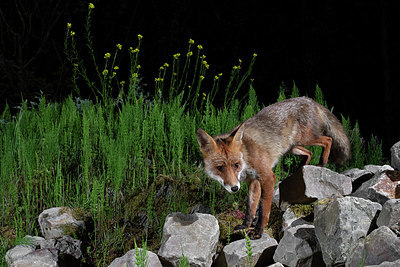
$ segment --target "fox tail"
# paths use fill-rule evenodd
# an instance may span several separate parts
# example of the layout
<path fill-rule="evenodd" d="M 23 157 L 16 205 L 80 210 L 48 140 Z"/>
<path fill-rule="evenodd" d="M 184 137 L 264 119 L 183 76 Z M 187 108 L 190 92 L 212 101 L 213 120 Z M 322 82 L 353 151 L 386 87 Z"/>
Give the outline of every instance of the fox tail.
<path fill-rule="evenodd" d="M 336 163 L 334 164 L 342 165 L 350 158 L 350 154 L 351 146 L 345 130 L 343 126 L 337 118 L 328 110 L 324 114 L 323 119 L 325 123 L 325 134 L 333 139 L 330 154 L 329 161 Z"/>

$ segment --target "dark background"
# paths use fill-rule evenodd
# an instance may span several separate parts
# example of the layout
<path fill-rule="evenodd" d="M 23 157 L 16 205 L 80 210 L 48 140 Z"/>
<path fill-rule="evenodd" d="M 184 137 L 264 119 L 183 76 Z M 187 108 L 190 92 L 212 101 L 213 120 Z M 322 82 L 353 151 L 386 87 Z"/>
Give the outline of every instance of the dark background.
<path fill-rule="evenodd" d="M 400 139 L 400 100 L 399 76 L 400 66 L 400 0 L 369 1 L 365 0 L 341 1 L 264 1 L 212 0 L 194 1 L 118 0 L 110 1 L 98 0 L 95 4 L 93 25 L 96 49 L 100 59 L 107 52 L 114 52 L 116 42 L 126 47 L 137 45 L 137 34 L 144 35 L 141 53 L 142 74 L 148 90 L 152 91 L 153 82 L 159 67 L 165 62 L 171 62 L 173 53 L 185 54 L 189 38 L 204 46 L 204 52 L 211 67 L 208 72 L 210 77 L 223 71 L 226 82 L 232 67 L 241 59 L 245 68 L 254 53 L 258 54 L 252 76 L 260 100 L 265 106 L 276 101 L 279 88 L 283 81 L 290 90 L 294 80 L 301 93 L 313 96 L 316 84 L 320 86 L 330 107 L 334 106 L 334 113 L 338 116 L 342 114 L 359 121 L 362 136 L 369 138 L 372 133 L 383 140 L 385 156 L 390 157 L 389 148 Z M 13 108 L 23 99 L 32 100 L 41 93 L 53 101 L 58 101 L 71 93 L 70 66 L 63 53 L 63 43 L 67 22 L 71 22 L 78 40 L 83 40 L 84 25 L 89 1 L 77 1 L 1 0 L 0 7 L 0 106 L 2 111 L 7 102 Z M 83 92 L 83 97 L 91 97 L 87 92 Z M 83 57 L 87 53 L 81 45 Z"/>

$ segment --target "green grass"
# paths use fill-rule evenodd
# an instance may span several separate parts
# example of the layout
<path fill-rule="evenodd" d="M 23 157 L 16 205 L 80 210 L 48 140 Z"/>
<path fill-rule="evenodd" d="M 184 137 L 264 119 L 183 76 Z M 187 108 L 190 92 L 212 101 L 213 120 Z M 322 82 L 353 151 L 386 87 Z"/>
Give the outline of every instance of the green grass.
<path fill-rule="evenodd" d="M 228 194 L 216 183 L 206 177 L 199 166 L 202 159 L 195 136 L 196 129 L 200 127 L 212 135 L 228 131 L 244 120 L 254 115 L 262 108 L 249 78 L 256 56 L 252 57 L 244 72 L 241 59 L 221 85 L 224 75 L 210 73 L 210 65 L 206 60 L 201 46 L 190 40 L 187 51 L 181 55 L 174 54 L 171 63 L 162 65 L 153 85 L 155 93 L 148 95 L 142 91 L 139 58 L 140 46 L 143 36 L 139 35 L 136 48 L 128 48 L 129 71 L 125 78 L 115 63 L 117 57 L 124 54 L 123 49 L 118 43 L 113 54 L 101 56 L 94 49 L 93 38 L 90 32 L 93 9 L 89 9 L 84 37 L 87 42 L 89 61 L 81 59 L 74 35 L 70 26 L 66 29 L 65 53 L 72 66 L 73 91 L 76 96 L 84 88 L 92 90 L 94 102 L 71 95 L 59 103 L 52 103 L 41 97 L 34 103 L 22 102 L 17 113 L 12 113 L 8 106 L 0 115 L 0 214 L 0 265 L 4 265 L 4 253 L 26 234 L 38 236 L 37 216 L 45 209 L 58 206 L 67 206 L 82 210 L 92 218 L 94 231 L 89 234 L 87 250 L 84 254 L 86 263 L 100 266 L 104 266 L 133 247 L 135 242 L 147 241 L 147 250 L 157 249 L 160 244 L 164 220 L 168 213 L 175 211 L 187 212 L 196 204 L 200 203 L 211 208 L 213 214 L 232 209 L 244 209 L 247 190 L 247 185 L 237 194 Z M 357 123 L 353 126 L 348 118 L 342 118 L 352 142 L 353 158 L 345 167 L 358 166 L 368 163 L 380 164 L 382 160 L 381 142 L 373 136 L 368 143 L 363 142 Z M 278 179 L 282 179 L 296 167 L 297 157 L 289 156 L 282 159 L 276 168 Z M 282 86 L 278 100 L 285 99 L 286 88 Z M 323 102 L 322 93 L 317 86 L 316 98 Z M 299 95 L 297 87 L 293 86 L 291 97 Z M 239 100 L 237 96 L 246 92 L 246 97 Z M 223 105 L 215 105 L 219 96 Z M 144 218 L 145 224 L 138 224 Z M 90 75 L 88 69 L 95 70 Z M 319 156 L 316 150 L 315 159 Z"/>

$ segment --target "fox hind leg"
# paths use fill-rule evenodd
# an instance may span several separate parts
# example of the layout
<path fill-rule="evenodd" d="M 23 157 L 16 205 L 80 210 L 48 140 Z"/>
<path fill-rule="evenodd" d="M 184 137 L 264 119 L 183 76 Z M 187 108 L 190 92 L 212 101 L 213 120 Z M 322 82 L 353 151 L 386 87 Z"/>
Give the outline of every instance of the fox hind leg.
<path fill-rule="evenodd" d="M 295 155 L 301 156 L 305 156 L 305 160 L 302 163 L 302 165 L 308 165 L 311 159 L 313 153 L 305 148 L 301 146 L 295 146 L 291 149 L 291 153 Z"/>
<path fill-rule="evenodd" d="M 319 164 L 324 167 L 325 167 L 328 161 L 332 144 L 332 138 L 327 136 L 319 136 L 309 141 L 304 144 L 306 146 L 315 146 L 313 145 L 321 146 L 323 149 L 323 153 L 321 159 L 322 163 Z M 292 148 L 290 152 L 296 155 L 303 156 L 307 157 L 306 158 L 305 163 L 302 165 L 308 165 L 310 161 L 312 156 L 312 152 L 301 146 L 297 145 Z"/>

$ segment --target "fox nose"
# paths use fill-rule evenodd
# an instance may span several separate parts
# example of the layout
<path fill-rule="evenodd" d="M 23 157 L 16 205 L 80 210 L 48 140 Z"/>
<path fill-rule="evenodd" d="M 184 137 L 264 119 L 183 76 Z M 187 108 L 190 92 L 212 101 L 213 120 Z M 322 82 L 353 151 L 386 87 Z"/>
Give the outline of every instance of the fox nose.
<path fill-rule="evenodd" d="M 238 189 L 238 186 L 235 186 L 231 187 L 232 192 L 234 192 L 238 191 L 239 187 Z"/>

